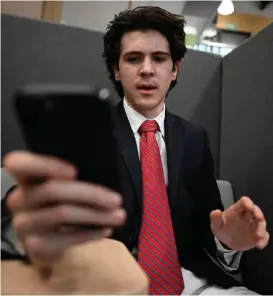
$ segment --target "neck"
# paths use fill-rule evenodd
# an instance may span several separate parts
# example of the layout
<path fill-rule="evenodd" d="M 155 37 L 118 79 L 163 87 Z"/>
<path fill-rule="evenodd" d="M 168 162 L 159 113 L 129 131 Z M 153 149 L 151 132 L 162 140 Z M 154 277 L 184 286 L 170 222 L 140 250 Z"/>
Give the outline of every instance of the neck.
<path fill-rule="evenodd" d="M 152 119 L 157 117 L 163 110 L 163 106 L 161 106 L 161 108 L 157 110 L 135 110 L 143 116 L 148 119 Z"/>
<path fill-rule="evenodd" d="M 152 119 L 156 117 L 163 111 L 164 107 L 164 102 L 162 102 L 158 105 L 156 107 L 150 108 L 143 108 L 136 106 L 132 104 L 126 100 L 127 104 L 137 112 L 143 116 L 148 119 Z"/>

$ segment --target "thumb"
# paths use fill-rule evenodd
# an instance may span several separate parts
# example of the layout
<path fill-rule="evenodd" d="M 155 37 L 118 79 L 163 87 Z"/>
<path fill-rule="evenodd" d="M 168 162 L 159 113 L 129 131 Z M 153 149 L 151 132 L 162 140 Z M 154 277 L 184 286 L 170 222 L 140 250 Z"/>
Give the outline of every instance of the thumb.
<path fill-rule="evenodd" d="M 222 211 L 220 210 L 215 210 L 210 213 L 211 227 L 214 229 L 222 227 L 224 223 L 223 222 Z"/>

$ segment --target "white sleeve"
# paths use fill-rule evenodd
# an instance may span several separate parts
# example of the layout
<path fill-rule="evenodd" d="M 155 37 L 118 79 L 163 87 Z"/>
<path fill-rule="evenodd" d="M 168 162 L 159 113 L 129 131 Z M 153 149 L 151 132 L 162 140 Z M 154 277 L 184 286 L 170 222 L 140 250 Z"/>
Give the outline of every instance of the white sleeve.
<path fill-rule="evenodd" d="M 239 268 L 241 257 L 243 253 L 242 251 L 238 251 L 226 249 L 216 237 L 215 238 L 214 236 L 217 247 L 218 252 L 217 256 L 221 264 L 224 268 L 225 270 L 230 271 L 235 271 L 239 269 Z"/>

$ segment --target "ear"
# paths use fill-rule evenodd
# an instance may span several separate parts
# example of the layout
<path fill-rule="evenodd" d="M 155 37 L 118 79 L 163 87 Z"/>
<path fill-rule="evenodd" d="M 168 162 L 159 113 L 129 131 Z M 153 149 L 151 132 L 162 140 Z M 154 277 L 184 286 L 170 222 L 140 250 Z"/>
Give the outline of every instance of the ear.
<path fill-rule="evenodd" d="M 179 72 L 180 63 L 178 60 L 174 65 L 174 68 L 172 72 L 172 81 L 173 81 L 177 78 L 178 70 Z"/>
<path fill-rule="evenodd" d="M 119 81 L 120 79 L 119 72 L 116 65 L 114 65 L 113 68 L 116 81 Z"/>

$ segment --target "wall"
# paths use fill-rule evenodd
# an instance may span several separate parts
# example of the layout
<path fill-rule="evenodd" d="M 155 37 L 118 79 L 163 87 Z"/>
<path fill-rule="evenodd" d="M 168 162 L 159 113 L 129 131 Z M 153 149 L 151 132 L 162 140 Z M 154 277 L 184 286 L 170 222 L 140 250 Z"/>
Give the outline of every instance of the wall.
<path fill-rule="evenodd" d="M 100 31 L 105 31 L 108 23 L 113 18 L 114 14 L 121 12 L 123 10 L 128 8 L 128 1 L 64 1 L 63 6 L 61 21 L 63 23 L 72 26 L 85 28 Z"/>
<path fill-rule="evenodd" d="M 104 32 L 109 21 L 113 19 L 114 15 L 124 10 L 129 8 L 129 1 L 63 1 L 63 8 L 61 22 L 68 25 L 90 29 Z M 184 1 L 160 1 L 147 0 L 143 1 L 131 1 L 131 7 L 132 9 L 138 6 L 150 5 L 155 6 L 159 6 L 172 12 L 177 14 L 181 13 L 184 5 Z"/>
<path fill-rule="evenodd" d="M 223 59 L 221 135 L 220 158 L 220 178 L 231 182 L 237 199 L 243 196 L 249 196 L 263 211 L 266 218 L 269 233 L 273 234 L 273 133 L 272 129 L 273 123 L 273 81 L 272 77 L 273 71 L 273 23 L 271 25 L 246 41 Z M 254 250 L 246 252 L 242 265 L 244 284 L 261 294 L 273 294 L 273 243 L 272 238 L 268 247 L 262 251 Z"/>
<path fill-rule="evenodd" d="M 220 56 L 193 50 L 189 50 L 186 55 L 184 60 L 181 64 L 180 70 L 177 79 L 178 83 L 170 93 L 166 100 L 166 105 L 171 112 L 201 125 L 207 130 L 210 140 L 210 144 L 215 164 L 216 175 L 218 176 L 219 158 L 219 146 L 220 124 L 220 112 L 221 90 L 221 64 L 222 60 Z"/>
<path fill-rule="evenodd" d="M 32 19 L 39 19 L 57 23 L 59 23 L 61 15 L 63 1 L 1 1 L 1 12 L 7 14 L 25 17 Z"/>
<path fill-rule="evenodd" d="M 233 25 L 235 31 L 245 32 L 253 34 L 257 33 L 259 31 L 267 26 L 272 22 L 273 22 L 273 17 L 269 18 L 264 16 L 258 15 L 253 15 L 241 13 L 233 13 L 233 14 L 225 16 L 218 14 L 216 27 L 221 29 L 225 29 L 229 28 Z"/>
<path fill-rule="evenodd" d="M 256 3 L 260 1 L 233 1 L 234 5 L 235 13 L 243 13 L 247 14 L 258 15 L 266 17 L 273 18 L 273 2 L 268 4 L 266 8 L 262 10 L 261 11 L 258 7 L 258 3 Z"/>
<path fill-rule="evenodd" d="M 41 19 L 42 13 L 43 1 L 1 1 L 1 12 L 4 13 L 10 14 L 37 19 Z"/>

